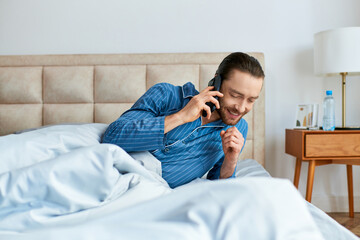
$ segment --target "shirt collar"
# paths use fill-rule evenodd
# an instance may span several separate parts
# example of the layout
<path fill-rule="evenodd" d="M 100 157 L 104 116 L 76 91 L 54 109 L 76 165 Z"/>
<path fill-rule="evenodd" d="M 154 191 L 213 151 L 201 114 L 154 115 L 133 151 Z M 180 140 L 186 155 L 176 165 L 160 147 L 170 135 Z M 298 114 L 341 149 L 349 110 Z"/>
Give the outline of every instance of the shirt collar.
<path fill-rule="evenodd" d="M 183 98 L 187 98 L 195 96 L 196 95 L 200 93 L 195 89 L 195 86 L 190 82 L 188 82 L 182 86 L 182 88 Z"/>
<path fill-rule="evenodd" d="M 207 125 L 202 125 L 205 127 L 225 127 L 229 125 L 227 125 L 224 123 L 223 123 L 221 119 L 220 119 L 215 121 L 205 124 Z"/>

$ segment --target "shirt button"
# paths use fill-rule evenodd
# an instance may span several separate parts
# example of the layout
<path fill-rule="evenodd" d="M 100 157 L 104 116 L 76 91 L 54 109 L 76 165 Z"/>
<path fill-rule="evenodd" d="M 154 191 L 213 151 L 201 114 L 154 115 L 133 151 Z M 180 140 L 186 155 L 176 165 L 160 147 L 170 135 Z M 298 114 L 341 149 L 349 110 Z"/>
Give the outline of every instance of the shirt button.
<path fill-rule="evenodd" d="M 184 144 L 186 144 L 186 142 L 184 141 L 181 142 Z"/>
<path fill-rule="evenodd" d="M 167 152 L 169 151 L 169 148 L 165 148 L 164 151 Z"/>

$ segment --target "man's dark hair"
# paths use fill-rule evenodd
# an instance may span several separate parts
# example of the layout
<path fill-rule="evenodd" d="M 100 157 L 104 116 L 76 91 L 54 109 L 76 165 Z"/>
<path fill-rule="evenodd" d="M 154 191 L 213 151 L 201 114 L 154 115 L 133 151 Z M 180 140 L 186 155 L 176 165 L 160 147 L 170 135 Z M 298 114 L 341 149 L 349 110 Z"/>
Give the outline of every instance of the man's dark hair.
<path fill-rule="evenodd" d="M 259 78 L 263 78 L 266 76 L 265 75 L 260 64 L 257 59 L 244 53 L 240 52 L 234 52 L 229 55 L 223 59 L 223 60 L 220 64 L 216 73 L 220 75 L 223 80 L 228 78 L 231 73 L 234 69 L 238 70 L 242 72 L 248 73 L 255 77 Z"/>

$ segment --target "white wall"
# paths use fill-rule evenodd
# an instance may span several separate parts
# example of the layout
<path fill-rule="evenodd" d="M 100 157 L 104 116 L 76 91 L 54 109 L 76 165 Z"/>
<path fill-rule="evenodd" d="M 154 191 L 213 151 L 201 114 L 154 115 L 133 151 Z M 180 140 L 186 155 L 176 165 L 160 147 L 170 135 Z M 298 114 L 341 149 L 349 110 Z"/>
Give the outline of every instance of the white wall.
<path fill-rule="evenodd" d="M 60 1 L 42 0 L 0 0 L 0 55 L 33 54 L 109 53 L 209 52 L 260 51 L 265 53 L 266 69 L 266 168 L 274 177 L 293 179 L 295 159 L 284 153 L 284 129 L 294 127 L 296 105 L 300 103 L 321 103 L 326 89 L 332 89 L 337 103 L 337 125 L 341 124 L 341 98 L 340 77 L 322 78 L 313 76 L 313 62 L 312 49 L 314 33 L 333 28 L 349 26 L 360 26 L 360 0 L 305 0 L 299 1 L 277 0 L 256 0 L 252 1 L 238 0 L 180 0 L 176 1 L 160 0 L 144 1 L 134 0 L 129 1 L 119 0 L 64 0 Z M 326 211 L 347 211 L 346 171 L 344 166 L 329 165 L 316 168 L 313 198 L 313 203 Z M 347 120 L 349 125 L 360 125 L 360 96 L 357 91 L 360 87 L 360 77 L 349 77 L 347 91 Z M 360 170 L 354 166 L 355 210 L 360 212 Z M 304 195 L 306 186 L 307 163 L 303 163 L 300 190 Z"/>

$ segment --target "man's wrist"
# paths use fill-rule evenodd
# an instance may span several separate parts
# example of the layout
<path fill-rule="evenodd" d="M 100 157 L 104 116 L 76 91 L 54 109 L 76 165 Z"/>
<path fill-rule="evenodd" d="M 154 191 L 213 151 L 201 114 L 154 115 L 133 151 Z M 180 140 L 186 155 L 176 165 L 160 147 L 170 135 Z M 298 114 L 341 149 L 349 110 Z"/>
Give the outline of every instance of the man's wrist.
<path fill-rule="evenodd" d="M 220 174 L 219 178 L 222 179 L 228 178 L 232 176 L 235 170 L 237 163 L 237 159 L 236 161 L 227 159 L 225 158 L 220 170 Z"/>
<path fill-rule="evenodd" d="M 170 131 L 178 126 L 183 125 L 185 122 L 181 114 L 181 111 L 178 112 L 170 115 L 169 115 L 165 117 L 164 129 L 164 133 L 166 133 Z"/>

